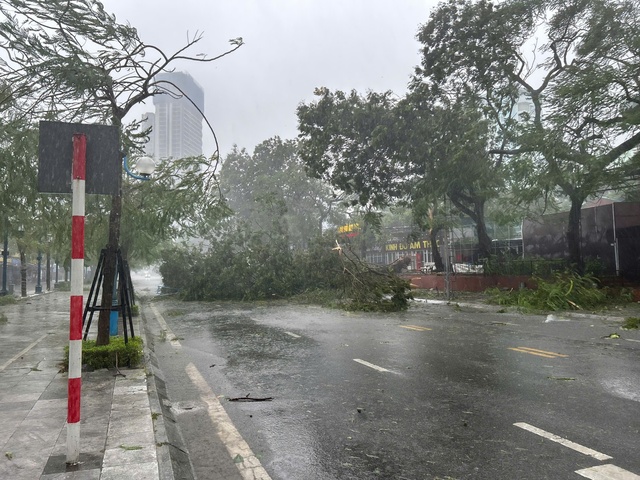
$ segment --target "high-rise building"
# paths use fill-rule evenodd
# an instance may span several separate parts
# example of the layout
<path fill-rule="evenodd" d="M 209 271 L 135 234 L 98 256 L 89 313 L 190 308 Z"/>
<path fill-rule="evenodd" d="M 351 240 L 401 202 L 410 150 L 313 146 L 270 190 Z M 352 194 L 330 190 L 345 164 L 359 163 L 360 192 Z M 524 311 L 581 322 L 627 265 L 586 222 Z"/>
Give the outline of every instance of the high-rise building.
<path fill-rule="evenodd" d="M 168 158 L 181 158 L 202 155 L 202 120 L 204 112 L 204 92 L 202 88 L 188 73 L 180 72 L 158 74 L 155 79 L 159 86 L 170 93 L 155 95 L 153 101 L 155 108 L 155 114 L 145 114 L 145 121 L 154 127 L 146 148 L 146 153 L 152 156 L 157 160 Z"/>
<path fill-rule="evenodd" d="M 154 130 L 155 124 L 155 113 L 147 112 L 142 116 L 141 123 L 141 130 L 144 132 L 148 132 L 149 137 L 147 141 L 144 146 L 144 154 L 151 157 L 155 157 L 154 151 L 155 147 L 155 134 Z"/>

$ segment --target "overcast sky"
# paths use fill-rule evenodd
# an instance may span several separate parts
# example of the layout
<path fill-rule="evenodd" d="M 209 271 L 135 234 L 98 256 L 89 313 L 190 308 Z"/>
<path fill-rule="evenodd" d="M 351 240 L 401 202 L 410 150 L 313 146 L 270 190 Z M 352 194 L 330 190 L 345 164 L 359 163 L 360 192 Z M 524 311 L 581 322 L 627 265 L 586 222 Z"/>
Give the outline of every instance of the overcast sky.
<path fill-rule="evenodd" d="M 215 129 L 223 157 L 236 144 L 251 152 L 258 143 L 277 135 L 284 139 L 295 138 L 297 134 L 296 108 L 299 103 L 312 101 L 314 88 L 322 86 L 347 91 L 355 89 L 361 92 L 391 90 L 399 95 L 405 93 L 409 78 L 419 61 L 419 44 L 415 37 L 420 25 L 425 23 L 437 0 L 117 0 L 103 0 L 106 9 L 115 14 L 119 22 L 128 22 L 137 29 L 141 40 L 159 47 L 166 53 L 172 53 L 186 43 L 188 36 L 200 31 L 205 35 L 192 52 L 214 56 L 229 48 L 228 39 L 242 37 L 245 43 L 238 51 L 216 62 L 205 64 L 179 64 L 177 69 L 189 72 L 205 90 L 205 113 Z M 206 156 L 214 152 L 212 135 L 203 129 Z M 137 119 L 146 111 L 153 111 L 152 103 L 132 113 Z"/>

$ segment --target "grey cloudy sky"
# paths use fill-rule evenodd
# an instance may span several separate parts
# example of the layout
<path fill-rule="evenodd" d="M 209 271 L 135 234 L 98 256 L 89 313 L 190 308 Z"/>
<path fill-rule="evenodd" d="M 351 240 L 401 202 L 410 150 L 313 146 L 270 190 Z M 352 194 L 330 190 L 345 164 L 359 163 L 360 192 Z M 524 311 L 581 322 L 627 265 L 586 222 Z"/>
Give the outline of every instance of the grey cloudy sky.
<path fill-rule="evenodd" d="M 419 44 L 415 38 L 419 26 L 427 21 L 429 13 L 436 4 L 436 0 L 180 0 L 102 0 L 105 7 L 123 23 L 127 21 L 137 28 L 140 38 L 159 47 L 168 54 L 186 43 L 188 34 L 204 31 L 204 37 L 192 51 L 214 56 L 229 48 L 229 38 L 243 37 L 245 45 L 233 54 L 213 63 L 176 65 L 178 70 L 188 71 L 205 90 L 205 113 L 216 131 L 223 156 L 236 144 L 251 152 L 257 143 L 276 135 L 288 139 L 297 136 L 296 108 L 299 103 L 312 101 L 314 88 L 322 86 L 347 91 L 355 89 L 361 92 L 391 90 L 400 95 L 404 93 L 413 69 L 419 62 Z M 205 154 L 211 155 L 214 143 L 211 134 L 204 130 Z M 153 109 L 151 105 L 132 112 L 137 117 Z"/>

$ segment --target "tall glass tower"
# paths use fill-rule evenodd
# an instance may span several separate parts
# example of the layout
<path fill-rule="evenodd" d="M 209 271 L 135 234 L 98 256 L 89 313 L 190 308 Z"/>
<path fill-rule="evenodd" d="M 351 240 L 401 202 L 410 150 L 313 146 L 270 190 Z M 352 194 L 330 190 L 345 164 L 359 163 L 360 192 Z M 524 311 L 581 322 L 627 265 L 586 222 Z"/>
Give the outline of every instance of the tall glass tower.
<path fill-rule="evenodd" d="M 153 131 L 149 141 L 154 146 L 147 151 L 157 160 L 168 158 L 181 158 L 202 155 L 202 117 L 204 113 L 204 92 L 202 88 L 188 73 L 181 72 L 161 73 L 155 79 L 161 88 L 170 93 L 155 95 L 153 101 L 155 108 L 155 114 L 147 116 L 148 121 L 153 123 Z"/>

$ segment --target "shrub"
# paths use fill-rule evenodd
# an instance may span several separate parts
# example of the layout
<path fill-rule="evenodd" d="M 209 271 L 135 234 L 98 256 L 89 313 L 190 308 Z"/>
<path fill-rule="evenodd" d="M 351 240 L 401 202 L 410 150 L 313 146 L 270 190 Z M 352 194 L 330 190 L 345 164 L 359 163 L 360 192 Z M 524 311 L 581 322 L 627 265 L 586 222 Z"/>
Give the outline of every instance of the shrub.
<path fill-rule="evenodd" d="M 70 291 L 70 282 L 59 282 L 54 285 L 54 289 L 57 291 Z"/>
<path fill-rule="evenodd" d="M 7 295 L 0 296 L 0 306 L 9 305 L 11 305 L 17 303 L 17 299 L 12 295 L 7 294 Z"/>
<path fill-rule="evenodd" d="M 96 346 L 95 340 L 91 340 L 83 341 L 82 346 L 83 364 L 95 369 L 122 367 L 127 366 L 133 368 L 140 366 L 143 360 L 143 343 L 141 337 L 129 338 L 126 345 L 123 337 L 117 336 L 111 336 L 109 345 L 101 346 Z M 65 346 L 64 367 L 68 370 L 68 362 L 69 348 Z"/>

